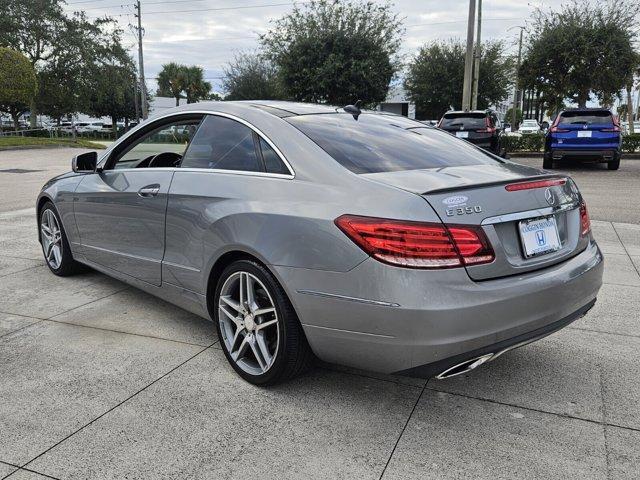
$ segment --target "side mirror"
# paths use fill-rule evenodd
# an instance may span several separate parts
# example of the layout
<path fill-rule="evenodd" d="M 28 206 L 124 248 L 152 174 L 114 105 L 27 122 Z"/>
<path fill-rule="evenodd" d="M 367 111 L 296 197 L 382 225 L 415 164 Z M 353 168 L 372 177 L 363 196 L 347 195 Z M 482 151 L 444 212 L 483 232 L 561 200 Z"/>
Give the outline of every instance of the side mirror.
<path fill-rule="evenodd" d="M 73 172 L 96 172 L 97 159 L 98 157 L 97 152 L 93 151 L 77 155 L 72 159 L 72 168 Z"/>

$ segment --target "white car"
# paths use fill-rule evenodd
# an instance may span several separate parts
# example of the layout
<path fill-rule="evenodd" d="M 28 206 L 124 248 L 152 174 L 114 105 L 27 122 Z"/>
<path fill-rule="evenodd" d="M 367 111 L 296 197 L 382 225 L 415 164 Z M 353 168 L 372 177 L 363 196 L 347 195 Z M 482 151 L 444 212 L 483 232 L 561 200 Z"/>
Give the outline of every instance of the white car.
<path fill-rule="evenodd" d="M 542 132 L 540 126 L 536 120 L 527 119 L 529 120 L 523 120 L 518 131 L 522 134 L 534 134 Z"/>

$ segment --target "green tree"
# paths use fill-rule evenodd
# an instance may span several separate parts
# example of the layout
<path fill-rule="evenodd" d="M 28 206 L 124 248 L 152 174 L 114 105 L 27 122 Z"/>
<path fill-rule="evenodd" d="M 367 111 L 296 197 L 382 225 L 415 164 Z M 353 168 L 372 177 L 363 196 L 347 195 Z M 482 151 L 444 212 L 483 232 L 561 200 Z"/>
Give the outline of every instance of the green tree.
<path fill-rule="evenodd" d="M 515 131 L 518 125 L 522 122 L 523 118 L 523 113 L 521 109 L 517 108 L 516 109 L 516 125 L 512 125 L 512 131 Z M 513 108 L 511 107 L 506 111 L 505 116 L 505 122 L 511 123 L 513 116 Z"/>
<path fill-rule="evenodd" d="M 399 68 L 398 53 L 402 31 L 400 18 L 392 12 L 391 4 L 380 5 L 371 1 L 321 0 L 313 0 L 304 4 L 295 4 L 292 12 L 277 20 L 270 31 L 260 38 L 265 55 L 277 68 L 287 96 L 300 101 L 329 103 L 339 105 L 354 103 L 358 99 L 367 104 L 380 102 L 385 99 L 390 81 Z"/>
<path fill-rule="evenodd" d="M 404 82 L 404 86 L 409 98 L 416 104 L 416 116 L 422 119 L 439 119 L 450 107 L 461 108 L 461 104 L 464 69 L 465 45 L 458 41 L 434 42 L 422 47 L 416 56 L 409 63 Z M 482 45 L 481 52 L 478 92 L 478 109 L 484 109 L 506 98 L 511 86 L 511 73 L 513 69 L 513 60 L 504 53 L 505 48 L 503 42 L 487 42 Z"/>
<path fill-rule="evenodd" d="M 185 70 L 188 68 L 184 65 L 173 62 L 164 64 L 157 78 L 158 88 L 156 94 L 157 96 L 168 97 L 172 97 L 176 99 L 176 106 L 179 106 L 180 98 L 184 98 L 183 94 L 185 78 Z"/>
<path fill-rule="evenodd" d="M 204 73 L 202 68 L 198 66 L 191 66 L 185 68 L 183 76 L 183 85 L 187 103 L 194 103 L 204 99 L 208 98 L 212 87 L 210 83 L 204 80 Z"/>
<path fill-rule="evenodd" d="M 34 68 L 26 57 L 19 52 L 8 48 L 0 47 L 0 111 L 6 112 L 10 114 L 14 122 L 15 130 L 19 127 L 18 122 L 19 116 L 29 109 L 29 105 L 35 96 L 37 88 L 37 83 Z"/>
<path fill-rule="evenodd" d="M 278 76 L 277 70 L 272 63 L 259 54 L 241 53 L 234 57 L 233 61 L 229 62 L 224 71 L 224 78 L 222 84 L 224 89 L 227 93 L 226 100 L 253 100 L 260 99 L 267 100 L 284 98 Z"/>
<path fill-rule="evenodd" d="M 69 16 L 65 14 L 62 8 L 63 3 L 59 0 L 0 0 L 0 46 L 15 48 L 21 52 L 28 58 L 38 75 L 41 70 L 48 70 L 48 79 L 40 83 L 50 85 L 52 72 L 56 72 L 59 80 L 68 85 L 72 83 L 70 79 L 72 73 L 77 73 L 75 68 L 69 69 L 63 79 L 59 76 L 70 63 L 60 62 L 61 57 L 73 58 L 76 63 L 82 63 L 84 58 L 90 57 L 97 44 L 102 43 L 108 36 L 109 27 L 113 22 L 109 18 L 103 18 L 90 22 L 83 13 L 76 12 Z M 30 102 L 32 128 L 35 127 L 37 108 L 38 103 L 42 103 L 43 98 L 48 92 L 41 90 L 38 98 L 34 97 Z"/>
<path fill-rule="evenodd" d="M 592 93 L 602 102 L 610 103 L 613 98 L 619 96 L 633 69 L 635 55 L 633 45 L 637 35 L 636 25 L 638 4 L 632 0 L 610 0 L 603 2 L 590 2 L 586 0 L 574 0 L 559 11 L 539 9 L 535 12 L 533 26 L 529 34 L 529 40 L 518 76 L 520 87 L 539 91 L 552 102 L 560 103 L 565 97 L 584 108 Z"/>
<path fill-rule="evenodd" d="M 108 117 L 112 119 L 113 133 L 117 134 L 117 122 L 124 119 L 128 124 L 128 120 L 135 118 L 135 109 L 134 94 L 136 86 L 136 74 L 135 63 L 119 41 L 119 32 L 115 32 L 111 45 L 104 46 L 100 56 L 88 70 L 83 92 L 84 103 L 83 111 L 95 117 Z"/>

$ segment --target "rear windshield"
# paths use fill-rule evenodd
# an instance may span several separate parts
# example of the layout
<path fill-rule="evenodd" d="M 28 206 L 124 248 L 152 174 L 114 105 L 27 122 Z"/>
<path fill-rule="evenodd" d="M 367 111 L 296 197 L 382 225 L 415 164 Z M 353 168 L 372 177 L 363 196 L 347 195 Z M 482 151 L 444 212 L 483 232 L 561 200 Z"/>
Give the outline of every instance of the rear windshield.
<path fill-rule="evenodd" d="M 481 129 L 486 127 L 486 115 L 482 113 L 468 113 L 457 113 L 445 114 L 442 120 L 441 128 L 466 129 Z"/>
<path fill-rule="evenodd" d="M 597 124 L 605 124 L 609 125 L 613 123 L 613 119 L 611 113 L 607 111 L 598 111 L 594 112 L 565 112 L 561 113 L 559 123 L 570 124 L 584 124 L 588 125 Z"/>
<path fill-rule="evenodd" d="M 451 166 L 486 164 L 496 164 L 497 160 L 469 144 L 435 128 L 425 127 L 406 129 L 406 125 L 420 125 L 394 116 L 370 114 L 361 114 L 356 122 L 350 114 L 334 114 L 302 115 L 285 119 L 304 133 L 343 166 L 356 174 L 437 168 Z"/>

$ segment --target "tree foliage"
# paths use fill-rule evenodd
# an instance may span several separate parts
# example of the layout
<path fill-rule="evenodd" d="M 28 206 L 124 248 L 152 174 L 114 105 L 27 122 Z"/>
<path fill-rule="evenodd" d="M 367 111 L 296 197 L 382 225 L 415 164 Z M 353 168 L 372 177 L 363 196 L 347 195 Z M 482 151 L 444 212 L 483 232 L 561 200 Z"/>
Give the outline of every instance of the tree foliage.
<path fill-rule="evenodd" d="M 85 82 L 83 86 L 82 96 L 85 100 L 81 110 L 95 117 L 111 117 L 114 133 L 117 129 L 117 121 L 122 120 L 128 121 L 136 116 L 134 96 L 137 86 L 135 65 L 133 60 L 121 44 L 118 30 L 113 35 L 111 43 L 104 45 L 94 63 L 88 66 Z"/>
<path fill-rule="evenodd" d="M 29 108 L 29 104 L 36 94 L 37 87 L 37 83 L 34 69 L 27 57 L 17 51 L 8 48 L 0 47 L 0 111 L 9 113 L 13 119 L 15 128 L 18 129 L 18 117 Z"/>
<path fill-rule="evenodd" d="M 159 96 L 172 97 L 176 99 L 176 106 L 179 105 L 180 98 L 186 98 L 188 103 L 192 103 L 209 98 L 212 85 L 204 79 L 204 72 L 202 68 L 198 66 L 189 66 L 171 62 L 163 65 L 157 79 L 158 84 L 157 95 Z"/>
<path fill-rule="evenodd" d="M 0 45 L 17 49 L 27 57 L 35 69 L 40 87 L 38 96 L 33 98 L 30 103 L 32 126 L 35 126 L 36 114 L 38 110 L 55 118 L 78 112 L 77 91 L 77 84 L 83 73 L 86 62 L 94 57 L 99 46 L 108 41 L 113 21 L 107 18 L 89 21 L 83 13 L 77 12 L 67 16 L 62 8 L 63 3 L 59 0 L 0 0 Z"/>
<path fill-rule="evenodd" d="M 385 99 L 390 81 L 399 68 L 397 56 L 402 32 L 401 21 L 388 4 L 381 5 L 371 1 L 347 0 L 312 0 L 308 3 L 295 5 L 292 12 L 277 20 L 270 31 L 260 38 L 265 55 L 277 69 L 285 91 L 285 95 L 299 101 L 327 103 L 342 105 L 361 100 L 366 104 L 377 103 Z"/>
<path fill-rule="evenodd" d="M 416 116 L 422 119 L 438 119 L 451 107 L 457 109 L 461 108 L 464 71 L 465 45 L 457 40 L 447 42 L 433 42 L 422 47 L 414 58 L 409 63 L 404 83 L 408 96 L 416 105 Z M 513 60 L 503 54 L 505 49 L 503 42 L 485 42 L 481 48 L 481 54 L 477 104 L 479 109 L 484 109 L 506 98 L 512 85 L 510 73 L 513 69 Z"/>
<path fill-rule="evenodd" d="M 549 104 L 560 103 L 567 97 L 583 108 L 592 93 L 604 104 L 611 104 L 614 97 L 618 97 L 634 68 L 634 43 L 636 35 L 638 4 L 632 0 L 608 0 L 604 2 L 590 2 L 586 0 L 574 0 L 559 11 L 537 9 L 535 13 L 533 26 L 529 34 L 530 38 L 518 76 L 521 88 L 540 90 Z"/>
<path fill-rule="evenodd" d="M 227 93 L 226 100 L 233 100 L 280 99 L 284 98 L 282 87 L 280 84 L 277 70 L 271 62 L 259 54 L 245 53 L 240 53 L 235 56 L 233 61 L 229 62 L 224 71 L 223 88 Z"/>

